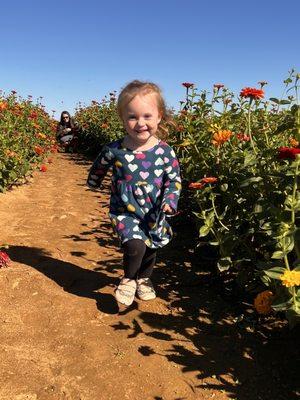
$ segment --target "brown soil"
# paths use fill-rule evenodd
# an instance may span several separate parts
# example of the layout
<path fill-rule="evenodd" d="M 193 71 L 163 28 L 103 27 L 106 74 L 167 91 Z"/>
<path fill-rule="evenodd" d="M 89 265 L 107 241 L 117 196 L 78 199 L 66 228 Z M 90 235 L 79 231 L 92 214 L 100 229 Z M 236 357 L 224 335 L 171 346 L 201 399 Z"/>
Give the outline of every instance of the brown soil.
<path fill-rule="evenodd" d="M 0 305 L 1 309 L 0 354 L 0 400 L 98 400 L 102 399 L 171 400 L 206 399 L 273 400 L 291 400 L 297 398 L 296 377 L 297 354 L 295 330 L 289 331 L 286 322 L 273 319 L 258 320 L 250 307 L 235 307 L 218 294 L 208 272 L 197 272 L 191 263 L 186 249 L 188 240 L 187 230 L 179 230 L 171 245 L 161 251 L 158 265 L 154 272 L 153 280 L 157 288 L 158 298 L 150 302 L 137 301 L 127 310 L 119 311 L 113 295 L 114 288 L 122 274 L 122 258 L 107 217 L 108 201 L 108 190 L 97 194 L 86 189 L 85 180 L 90 163 L 77 156 L 57 154 L 45 173 L 35 172 L 32 182 L 0 195 L 0 215 L 1 245 L 9 245 L 7 252 L 12 260 L 11 267 L 0 269 Z"/>

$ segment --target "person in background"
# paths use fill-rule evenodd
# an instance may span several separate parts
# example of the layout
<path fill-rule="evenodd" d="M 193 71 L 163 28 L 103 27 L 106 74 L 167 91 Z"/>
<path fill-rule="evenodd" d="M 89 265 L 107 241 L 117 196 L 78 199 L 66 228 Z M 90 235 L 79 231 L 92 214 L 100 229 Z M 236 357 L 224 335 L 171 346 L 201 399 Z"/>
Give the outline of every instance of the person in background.
<path fill-rule="evenodd" d="M 79 126 L 70 115 L 69 111 L 63 111 L 61 114 L 60 121 L 57 127 L 57 138 L 60 143 L 67 152 L 73 152 L 77 150 L 78 142 L 78 138 Z"/>

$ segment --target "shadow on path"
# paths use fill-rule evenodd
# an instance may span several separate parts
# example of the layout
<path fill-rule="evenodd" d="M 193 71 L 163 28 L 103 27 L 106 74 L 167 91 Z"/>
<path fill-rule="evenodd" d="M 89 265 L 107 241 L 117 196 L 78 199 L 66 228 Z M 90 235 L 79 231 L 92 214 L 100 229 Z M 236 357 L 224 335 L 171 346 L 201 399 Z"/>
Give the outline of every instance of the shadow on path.
<path fill-rule="evenodd" d="M 118 278 L 112 277 L 101 271 L 101 268 L 97 267 L 97 271 L 88 270 L 71 263 L 54 258 L 45 250 L 40 248 L 21 246 L 10 246 L 7 252 L 13 262 L 25 264 L 35 269 L 54 281 L 66 291 L 77 296 L 89 298 L 95 300 L 99 310 L 108 314 L 114 314 L 118 313 L 118 307 L 113 295 L 99 292 L 100 289 L 107 286 L 114 287 L 118 282 Z M 113 260 L 109 262 L 117 269 L 117 262 L 114 264 Z"/>

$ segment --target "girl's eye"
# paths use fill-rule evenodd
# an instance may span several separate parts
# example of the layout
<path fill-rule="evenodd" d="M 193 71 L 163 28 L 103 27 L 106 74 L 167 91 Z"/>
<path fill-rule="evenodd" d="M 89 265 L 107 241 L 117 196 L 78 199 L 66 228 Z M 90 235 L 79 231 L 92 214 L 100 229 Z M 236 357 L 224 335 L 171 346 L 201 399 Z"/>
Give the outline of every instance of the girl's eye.
<path fill-rule="evenodd" d="M 150 119 L 152 117 L 151 114 L 147 115 L 149 114 L 145 115 L 145 119 Z"/>
<path fill-rule="evenodd" d="M 128 118 L 129 120 L 133 120 L 136 119 L 135 116 L 129 116 Z"/>

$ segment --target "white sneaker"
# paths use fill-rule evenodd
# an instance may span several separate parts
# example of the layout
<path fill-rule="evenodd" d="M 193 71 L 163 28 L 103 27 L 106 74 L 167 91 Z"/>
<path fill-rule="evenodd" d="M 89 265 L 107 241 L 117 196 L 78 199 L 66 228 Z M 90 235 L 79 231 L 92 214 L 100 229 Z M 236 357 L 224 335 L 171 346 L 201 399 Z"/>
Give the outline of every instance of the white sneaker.
<path fill-rule="evenodd" d="M 156 293 L 154 289 L 153 285 L 150 279 L 151 278 L 141 278 L 137 280 L 137 291 L 138 297 L 142 300 L 151 300 L 156 298 Z"/>
<path fill-rule="evenodd" d="M 133 303 L 136 291 L 137 285 L 136 281 L 133 279 L 126 278 L 122 278 L 116 290 L 115 289 L 115 294 L 116 300 L 120 303 L 124 305 L 129 306 Z"/>

